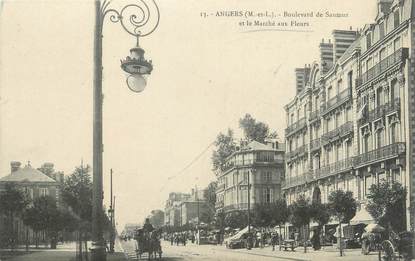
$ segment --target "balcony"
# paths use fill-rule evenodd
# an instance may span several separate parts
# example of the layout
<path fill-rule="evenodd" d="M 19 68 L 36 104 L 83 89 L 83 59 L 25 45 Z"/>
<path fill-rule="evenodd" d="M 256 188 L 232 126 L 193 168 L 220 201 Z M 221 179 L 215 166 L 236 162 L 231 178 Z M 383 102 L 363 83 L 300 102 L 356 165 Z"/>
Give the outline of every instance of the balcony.
<path fill-rule="evenodd" d="M 218 184 L 217 188 L 216 189 L 216 193 L 223 191 L 225 189 L 225 185 L 223 182 L 222 184 Z"/>
<path fill-rule="evenodd" d="M 285 189 L 287 189 L 296 186 L 302 185 L 307 183 L 313 180 L 313 176 L 311 171 L 309 172 L 307 172 L 301 175 L 296 176 L 287 178 L 282 184 L 282 188 Z"/>
<path fill-rule="evenodd" d="M 299 120 L 285 129 L 285 135 L 288 136 L 289 136 L 302 129 L 305 127 L 306 127 L 306 122 L 305 118 L 303 118 Z"/>
<path fill-rule="evenodd" d="M 318 179 L 338 174 L 345 171 L 350 170 L 353 166 L 353 162 L 354 164 L 353 157 L 349 158 L 338 161 L 335 162 L 314 170 L 314 176 L 317 180 Z"/>
<path fill-rule="evenodd" d="M 351 97 L 351 89 L 349 88 L 347 88 L 334 97 L 329 99 L 328 101 L 321 106 L 321 113 L 324 114 L 328 113 L 329 112 L 333 109 L 339 106 L 350 99 Z"/>
<path fill-rule="evenodd" d="M 312 122 L 318 119 L 320 115 L 320 111 L 318 110 L 314 110 L 316 111 L 312 111 L 310 114 L 309 121 Z"/>
<path fill-rule="evenodd" d="M 396 157 L 405 152 L 405 143 L 401 142 L 397 143 L 396 143 L 379 148 L 354 157 L 354 165 L 357 166 L 369 165 L 375 162 L 386 160 L 391 158 Z"/>
<path fill-rule="evenodd" d="M 288 161 L 290 161 L 296 157 L 303 155 L 307 153 L 308 153 L 308 145 L 306 144 L 304 145 L 303 145 L 290 152 L 288 152 L 285 154 L 287 162 Z"/>
<path fill-rule="evenodd" d="M 215 208 L 218 209 L 220 209 L 224 207 L 224 202 L 222 201 L 218 202 L 215 203 Z"/>
<path fill-rule="evenodd" d="M 322 141 L 322 145 L 325 145 L 338 139 L 341 137 L 348 135 L 348 134 L 353 132 L 353 122 L 351 121 L 349 121 L 337 128 L 322 135 L 321 139 Z"/>
<path fill-rule="evenodd" d="M 310 142 L 310 151 L 312 152 L 321 148 L 321 140 L 322 139 L 318 138 L 313 140 Z"/>
<path fill-rule="evenodd" d="M 256 164 L 263 165 L 280 164 L 284 164 L 284 160 L 282 159 L 277 159 L 273 158 L 275 159 L 258 159 L 256 160 L 250 159 L 231 161 L 228 162 L 223 166 L 222 171 L 225 172 L 235 167 L 249 166 L 250 165 Z"/>
<path fill-rule="evenodd" d="M 356 87 L 358 87 L 367 83 L 373 80 L 384 73 L 386 71 L 396 65 L 404 61 L 404 59 L 408 57 L 408 48 L 400 48 L 400 49 L 396 51 L 392 54 L 385 58 L 379 63 L 378 63 L 360 76 L 356 81 Z"/>
<path fill-rule="evenodd" d="M 358 122 L 362 125 L 366 123 L 371 122 L 384 116 L 393 112 L 399 111 L 400 109 L 400 98 L 396 98 L 391 102 L 389 102 L 374 109 L 368 112 L 366 117 L 364 117 Z"/>
<path fill-rule="evenodd" d="M 224 212 L 227 212 L 237 210 L 246 210 L 248 208 L 248 204 L 246 203 L 239 203 L 237 204 L 233 204 L 227 205 L 223 207 Z"/>

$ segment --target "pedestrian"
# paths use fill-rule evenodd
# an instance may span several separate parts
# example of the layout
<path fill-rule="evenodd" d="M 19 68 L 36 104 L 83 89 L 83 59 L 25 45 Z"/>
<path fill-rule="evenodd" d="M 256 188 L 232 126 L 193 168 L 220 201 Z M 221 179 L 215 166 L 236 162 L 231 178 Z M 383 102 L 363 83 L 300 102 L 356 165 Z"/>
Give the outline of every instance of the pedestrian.
<path fill-rule="evenodd" d="M 278 238 L 278 234 L 274 232 L 273 232 L 271 237 L 272 251 L 275 251 L 275 245 L 277 244 Z"/>
<path fill-rule="evenodd" d="M 174 234 L 170 234 L 170 240 L 172 247 L 174 243 Z"/>

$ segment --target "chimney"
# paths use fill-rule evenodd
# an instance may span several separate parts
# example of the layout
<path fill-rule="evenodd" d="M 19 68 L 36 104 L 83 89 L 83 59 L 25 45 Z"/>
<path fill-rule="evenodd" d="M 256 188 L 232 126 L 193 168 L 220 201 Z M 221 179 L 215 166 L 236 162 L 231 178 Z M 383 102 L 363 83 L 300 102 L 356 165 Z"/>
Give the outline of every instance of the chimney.
<path fill-rule="evenodd" d="M 21 163 L 22 162 L 17 161 L 13 161 L 10 163 L 11 167 L 11 173 L 12 173 L 20 169 Z"/>
<path fill-rule="evenodd" d="M 380 16 L 381 12 L 383 14 L 387 14 L 390 10 L 391 7 L 393 3 L 393 0 L 378 0 L 377 3 L 378 8 L 377 9 L 378 12 L 377 17 Z"/>
<path fill-rule="evenodd" d="M 324 39 L 323 39 L 319 46 L 320 52 L 320 62 L 321 70 L 322 74 L 324 74 L 330 70 L 333 65 L 333 45 L 330 40 L 326 44 L 324 41 Z"/>
<path fill-rule="evenodd" d="M 334 54 L 334 62 L 335 62 L 339 59 L 358 37 L 358 33 L 356 31 L 350 30 L 334 30 L 332 33 L 334 40 L 334 50 L 333 48 Z"/>
<path fill-rule="evenodd" d="M 305 89 L 306 83 L 308 82 L 310 74 L 310 67 L 307 66 L 307 64 L 305 64 L 304 68 L 297 68 L 295 69 L 296 85 L 296 94 L 298 94 Z"/>

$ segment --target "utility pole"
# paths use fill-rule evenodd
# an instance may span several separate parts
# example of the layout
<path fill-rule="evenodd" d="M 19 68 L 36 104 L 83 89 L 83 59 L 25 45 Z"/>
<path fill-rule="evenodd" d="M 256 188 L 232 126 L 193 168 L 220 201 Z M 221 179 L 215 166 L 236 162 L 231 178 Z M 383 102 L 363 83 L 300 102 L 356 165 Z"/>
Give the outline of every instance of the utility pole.
<path fill-rule="evenodd" d="M 252 237 L 250 227 L 250 173 L 249 171 L 247 176 L 248 194 L 248 209 L 248 236 L 250 240 L 248 242 L 248 250 L 251 249 L 251 245 Z"/>
<path fill-rule="evenodd" d="M 114 241 L 115 237 L 114 232 L 114 214 L 113 189 L 113 171 L 111 167 L 110 172 L 110 210 L 109 208 L 110 216 L 110 222 L 111 226 L 110 233 L 110 245 L 109 252 L 112 253 L 114 252 Z"/>
<path fill-rule="evenodd" d="M 200 225 L 200 208 L 199 204 L 198 189 L 196 184 L 195 189 L 195 191 L 196 195 L 195 193 L 197 204 L 197 224 L 199 228 Z"/>

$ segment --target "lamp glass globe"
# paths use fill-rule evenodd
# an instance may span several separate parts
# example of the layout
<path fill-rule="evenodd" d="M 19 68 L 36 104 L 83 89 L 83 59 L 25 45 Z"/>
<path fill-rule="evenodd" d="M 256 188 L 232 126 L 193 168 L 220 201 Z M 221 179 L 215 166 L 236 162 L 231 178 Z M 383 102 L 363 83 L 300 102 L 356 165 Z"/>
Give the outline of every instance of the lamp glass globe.
<path fill-rule="evenodd" d="M 146 80 L 142 75 L 138 74 L 132 74 L 127 77 L 127 85 L 130 90 L 137 93 L 141 92 L 145 89 L 146 85 Z"/>

